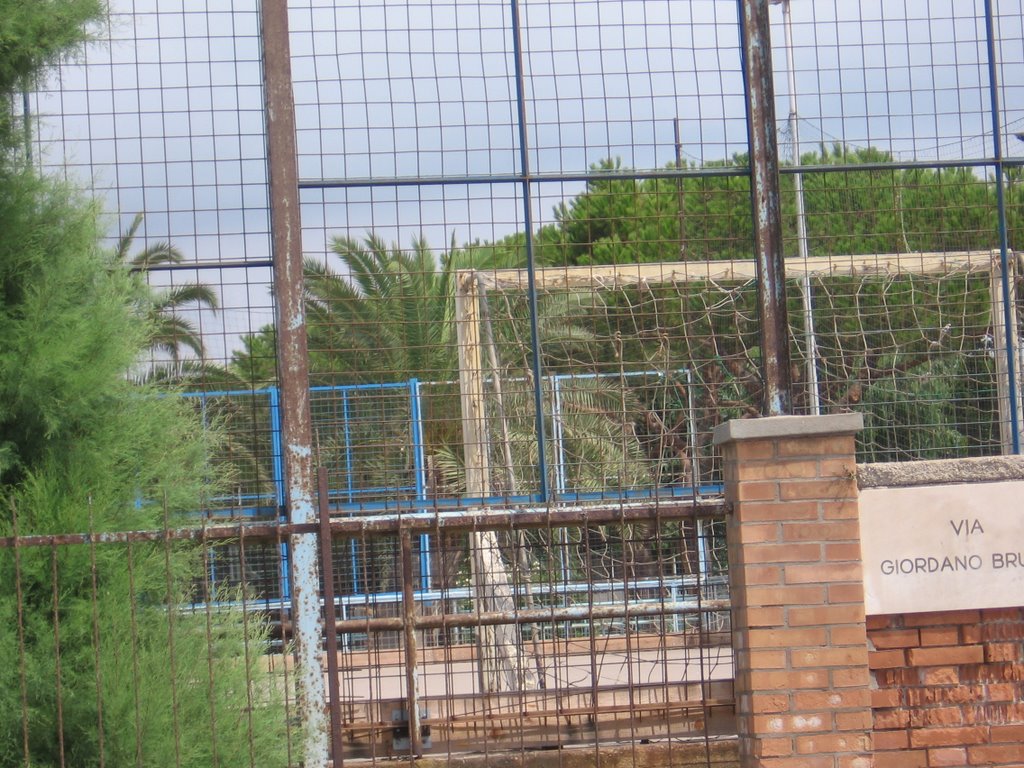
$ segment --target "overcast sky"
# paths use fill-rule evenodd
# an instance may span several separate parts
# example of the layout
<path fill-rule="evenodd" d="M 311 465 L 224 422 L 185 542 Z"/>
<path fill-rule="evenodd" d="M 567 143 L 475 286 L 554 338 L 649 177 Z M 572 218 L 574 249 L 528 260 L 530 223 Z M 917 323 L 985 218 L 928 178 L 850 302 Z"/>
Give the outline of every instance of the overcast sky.
<path fill-rule="evenodd" d="M 392 186 L 389 180 L 506 176 L 522 173 L 510 7 L 503 1 L 293 0 L 289 3 L 301 178 L 373 181 L 380 186 L 303 192 L 304 245 L 310 254 L 324 253 L 333 235 L 361 237 L 370 229 L 406 245 L 421 232 L 438 249 L 456 240 L 492 239 L 522 228 L 520 189 L 514 183 Z M 190 258 L 208 261 L 268 258 L 269 246 L 258 19 L 255 0 L 159 0 L 111 1 L 111 24 L 77 62 L 69 63 L 32 104 L 48 149 L 44 159 L 95 185 L 123 227 L 139 210 L 146 213 L 144 238 L 173 240 Z M 683 157 L 696 166 L 746 151 L 736 0 L 522 0 L 521 7 L 525 110 L 530 171 L 540 177 L 579 174 L 608 157 L 640 170 L 661 167 L 675 159 L 675 121 L 679 119 Z M 993 154 L 983 0 L 792 0 L 795 69 L 801 139 L 805 150 L 822 141 L 877 147 L 904 159 L 982 158 Z M 203 271 L 200 279 L 223 287 L 226 311 L 202 319 L 215 357 L 225 356 L 240 332 L 272 320 L 266 269 Z M 1024 38 L 1020 0 L 995 2 L 1005 138 L 1024 128 Z M 778 118 L 785 121 L 789 98 L 781 7 L 772 8 Z M 553 203 L 579 192 L 580 183 L 537 184 L 532 210 L 538 224 L 550 220 Z M 1019 156 L 1024 146 L 1010 138 L 1005 150 Z M 174 273 L 172 280 L 196 279 L 196 274 Z"/>

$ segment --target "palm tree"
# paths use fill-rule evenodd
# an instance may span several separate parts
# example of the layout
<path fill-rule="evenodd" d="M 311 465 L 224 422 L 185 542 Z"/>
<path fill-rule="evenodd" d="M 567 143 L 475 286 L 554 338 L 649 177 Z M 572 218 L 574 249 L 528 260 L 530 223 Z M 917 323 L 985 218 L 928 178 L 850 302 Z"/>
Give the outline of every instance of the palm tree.
<path fill-rule="evenodd" d="M 436 259 L 423 239 L 416 239 L 408 251 L 370 234 L 364 241 L 335 238 L 331 249 L 343 268 L 339 270 L 321 261 L 306 260 L 306 295 L 311 377 L 318 384 L 374 384 L 420 380 L 451 382 L 458 378 L 455 306 L 456 273 L 463 268 L 490 269 L 519 266 L 521 248 L 452 247 Z M 560 388 L 558 413 L 545 414 L 549 457 L 555 455 L 553 420 L 557 418 L 565 484 L 578 491 L 651 486 L 652 475 L 632 423 L 622 415 L 641 411 L 623 381 L 585 377 Z M 492 492 L 513 497 L 538 491 L 539 484 L 529 330 L 530 304 L 521 293 L 500 293 L 482 300 L 496 308 L 486 318 L 487 377 L 494 381 L 491 418 Z M 577 360 L 592 368 L 595 337 L 584 321 L 595 299 L 588 292 L 558 292 L 537 297 L 538 326 L 545 362 L 565 368 Z M 455 386 L 444 396 L 430 399 L 424 440 L 434 481 L 443 487 L 442 496 L 467 492 L 463 466 L 460 403 Z M 513 561 L 493 540 L 470 541 L 477 586 L 495 602 L 494 610 L 511 610 L 511 570 L 529 575 L 531 564 Z M 503 667 L 489 677 L 498 688 L 528 686 L 529 675 L 517 658 L 514 636 L 505 631 L 487 641 Z M 330 468 L 349 436 L 318 434 L 319 463 Z M 269 328 L 246 341 L 246 353 L 236 354 L 235 364 L 254 371 L 258 350 L 266 350 Z M 383 437 L 384 424 L 376 424 L 368 444 L 409 443 L 410 435 Z M 387 487 L 395 469 L 381 457 L 372 484 Z M 552 409 L 553 380 L 544 383 L 547 408 Z M 533 554 L 541 560 L 549 555 L 542 545 Z M 450 562 L 448 572 L 460 570 Z"/>
<path fill-rule="evenodd" d="M 172 288 L 151 290 L 140 311 L 150 326 L 149 351 L 168 355 L 175 366 L 181 361 L 183 351 L 188 350 L 201 360 L 205 357 L 205 348 L 199 331 L 193 322 L 179 315 L 178 311 L 184 309 L 208 309 L 215 312 L 219 307 L 217 295 L 211 286 L 200 283 L 189 283 Z M 133 255 L 128 255 L 145 216 L 138 212 L 126 232 L 119 237 L 115 247 L 115 261 L 134 272 L 146 272 L 156 267 L 181 264 L 185 258 L 176 247 L 165 241 L 156 242 Z"/>
<path fill-rule="evenodd" d="M 348 238 L 336 238 L 331 248 L 344 267 L 344 274 L 319 261 L 307 260 L 305 270 L 311 377 L 321 384 L 375 384 L 406 381 L 413 378 L 444 382 L 456 380 L 458 363 L 455 322 L 455 274 L 462 268 L 492 269 L 514 266 L 518 255 L 514 249 L 451 249 L 436 260 L 425 241 L 417 238 L 408 252 L 371 235 L 361 243 Z M 494 369 L 487 373 L 504 381 L 506 434 L 502 439 L 511 444 L 516 467 L 536 467 L 533 410 L 528 301 L 523 297 L 496 296 L 501 312 L 487 323 Z M 590 378 L 563 389 L 561 416 L 565 443 L 577 455 L 591 459 L 577 461 L 577 488 L 593 489 L 605 479 L 594 459 L 636 441 L 621 431 L 623 388 Z M 563 367 L 569 359 L 586 358 L 595 336 L 585 325 L 587 295 L 559 293 L 538 298 L 538 326 L 543 346 Z M 428 448 L 440 458 L 439 466 L 454 493 L 460 488 L 457 443 L 459 438 L 443 425 L 459 421 L 458 399 L 452 396 L 434 432 L 426 436 Z M 511 494 L 536 490 L 538 479 L 521 476 L 516 484 L 506 478 L 498 484 Z M 641 482 L 637 471 L 629 471 L 628 486 Z M 250 341 L 246 349 L 259 346 Z"/>
<path fill-rule="evenodd" d="M 454 247 L 436 258 L 423 239 L 416 239 L 408 251 L 370 234 L 364 241 L 336 237 L 331 246 L 343 269 L 309 258 L 304 264 L 310 379 L 315 385 L 369 385 L 404 382 L 414 378 L 435 383 L 445 394 L 424 399 L 426 430 L 424 441 L 439 493 L 464 494 L 460 401 L 454 383 L 458 377 L 455 317 L 455 276 L 463 268 L 494 269 L 519 266 L 521 249 L 514 247 Z M 567 487 L 580 491 L 647 487 L 654 481 L 634 426 L 622 416 L 645 411 L 629 387 L 615 376 L 605 379 L 588 376 L 561 384 L 557 417 L 552 409 L 553 383 L 546 381 L 548 456 L 554 455 L 552 419 L 557 418 Z M 488 376 L 501 383 L 503 392 L 494 386 L 494 490 L 511 496 L 535 492 L 539 486 L 529 328 L 529 304 L 522 294 L 498 293 L 482 300 L 495 308 L 486 322 L 489 351 Z M 586 326 L 594 297 L 582 291 L 538 296 L 538 325 L 546 369 L 565 371 L 580 362 L 586 370 L 594 369 L 595 334 Z M 235 352 L 230 370 L 246 382 L 271 383 L 274 379 L 274 328 L 270 325 L 243 339 L 243 350 Z M 395 468 L 391 466 L 363 467 L 385 488 Z M 325 434 L 318 437 L 322 461 L 329 461 L 334 438 Z"/>
<path fill-rule="evenodd" d="M 415 239 L 409 252 L 369 235 L 362 244 L 349 238 L 336 238 L 331 247 L 348 274 L 344 276 L 324 263 L 309 259 L 305 262 L 306 298 L 312 372 L 317 379 L 329 379 L 334 383 L 383 383 L 424 376 L 435 377 L 448 375 L 455 367 L 453 279 L 457 260 L 451 253 L 442 255 L 439 265 L 424 239 Z"/>

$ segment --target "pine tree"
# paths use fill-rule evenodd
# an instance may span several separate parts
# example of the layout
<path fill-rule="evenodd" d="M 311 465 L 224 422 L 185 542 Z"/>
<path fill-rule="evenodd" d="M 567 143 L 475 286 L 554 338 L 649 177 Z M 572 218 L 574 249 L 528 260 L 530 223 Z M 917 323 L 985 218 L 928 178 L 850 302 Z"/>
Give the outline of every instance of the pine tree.
<path fill-rule="evenodd" d="M 73 191 L 38 175 L 21 157 L 16 115 L 0 111 L 0 355 L 0 535 L 111 532 L 184 524 L 214 481 L 206 461 L 213 439 L 181 400 L 133 383 L 126 374 L 154 331 L 136 309 L 148 295 L 146 285 L 103 247 L 96 205 Z M 264 632 L 259 621 L 229 610 L 194 616 L 182 610 L 200 561 L 195 549 L 156 543 L 0 547 L 0 766 L 252 765 L 256 762 L 283 765 L 287 747 L 284 696 L 263 673 Z M 0 105 L 11 105 L 13 93 L 70 45 L 84 39 L 83 25 L 99 13 L 99 4 L 80 0 L 0 1 Z"/>

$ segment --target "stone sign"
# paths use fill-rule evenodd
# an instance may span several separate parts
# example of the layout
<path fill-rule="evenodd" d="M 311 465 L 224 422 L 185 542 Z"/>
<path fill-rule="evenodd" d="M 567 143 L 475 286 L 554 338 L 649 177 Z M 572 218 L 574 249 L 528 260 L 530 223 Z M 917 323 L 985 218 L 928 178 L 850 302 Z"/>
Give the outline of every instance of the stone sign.
<path fill-rule="evenodd" d="M 1024 484 L 1019 481 L 868 489 L 861 491 L 859 500 L 866 611 L 870 615 L 1023 606 L 1024 602 Z"/>

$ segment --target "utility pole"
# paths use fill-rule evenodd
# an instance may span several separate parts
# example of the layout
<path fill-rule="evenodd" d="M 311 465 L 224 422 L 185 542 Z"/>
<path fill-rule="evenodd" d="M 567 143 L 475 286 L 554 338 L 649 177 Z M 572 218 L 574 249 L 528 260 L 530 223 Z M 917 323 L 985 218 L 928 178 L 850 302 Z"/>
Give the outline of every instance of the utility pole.
<path fill-rule="evenodd" d="M 783 6 L 784 35 L 786 51 L 789 93 L 789 128 L 792 150 L 792 161 L 795 169 L 794 182 L 796 202 L 798 253 L 800 259 L 806 264 L 809 253 L 803 181 L 800 169 L 801 162 L 794 51 L 792 31 L 791 0 L 771 0 L 771 4 Z M 821 411 L 818 371 L 818 356 L 813 311 L 813 297 L 811 276 L 805 272 L 801 282 L 804 316 L 804 333 L 807 358 L 806 371 L 810 410 L 812 414 L 819 415 Z"/>
<path fill-rule="evenodd" d="M 685 228 L 685 179 L 680 175 L 676 181 L 677 190 L 678 226 L 679 234 L 678 238 L 679 246 L 678 260 L 684 260 L 686 247 Z M 678 174 L 684 167 L 680 121 L 678 117 L 674 120 L 675 167 Z"/>

